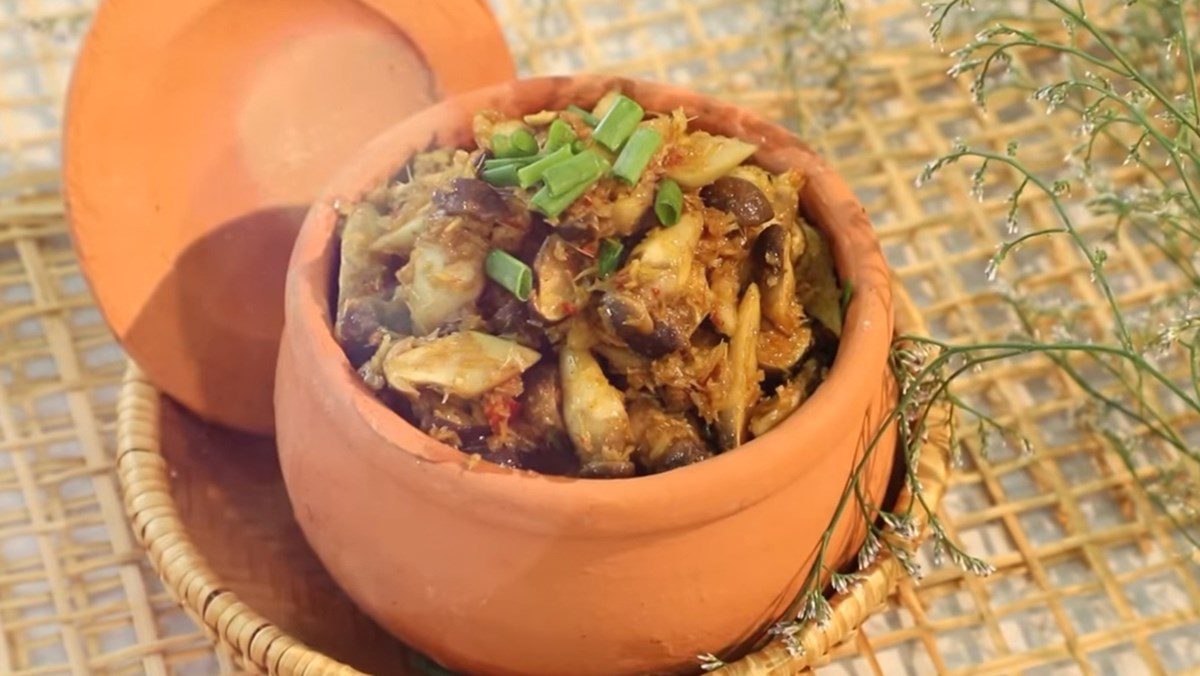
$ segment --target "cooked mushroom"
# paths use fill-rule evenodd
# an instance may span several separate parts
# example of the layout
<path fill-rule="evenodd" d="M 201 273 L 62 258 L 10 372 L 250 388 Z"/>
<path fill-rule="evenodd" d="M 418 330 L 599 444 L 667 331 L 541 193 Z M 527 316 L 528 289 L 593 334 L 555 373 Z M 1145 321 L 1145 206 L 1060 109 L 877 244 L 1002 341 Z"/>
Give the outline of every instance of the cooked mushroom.
<path fill-rule="evenodd" d="M 400 332 L 408 329 L 408 313 L 402 310 L 403 304 L 393 300 L 394 281 L 389 278 L 385 257 L 371 250 L 370 246 L 384 231 L 384 220 L 375 206 L 369 203 L 356 205 L 346 218 L 341 235 L 341 261 L 339 269 L 339 290 L 335 334 L 339 342 L 352 352 L 351 359 L 356 363 L 368 357 L 379 342 L 381 328 Z"/>
<path fill-rule="evenodd" d="M 772 190 L 767 193 L 774 207 L 775 217 L 778 222 L 794 233 L 799 219 L 797 215 L 800 192 L 806 181 L 805 175 L 797 170 L 788 170 L 771 178 L 770 182 Z M 794 258 L 802 254 L 805 247 L 805 243 L 802 237 L 793 237 L 792 243 L 793 249 L 792 253 Z"/>
<path fill-rule="evenodd" d="M 760 378 L 757 359 L 757 344 L 760 321 L 760 294 L 756 284 L 750 284 L 739 305 L 736 328 L 730 342 L 728 361 L 722 373 L 721 386 L 722 399 L 717 411 L 716 429 L 718 443 L 722 449 L 730 449 L 740 445 L 745 437 L 747 414 L 760 395 L 758 384 Z"/>
<path fill-rule="evenodd" d="M 657 182 L 649 175 L 645 175 L 629 192 L 619 197 L 613 202 L 611 211 L 612 233 L 623 237 L 634 234 L 650 223 L 649 219 L 643 221 L 643 216 L 653 203 Z"/>
<path fill-rule="evenodd" d="M 491 428 L 478 406 L 469 406 L 461 399 L 427 389 L 416 396 L 407 397 L 418 425 L 436 439 L 469 452 L 479 452 L 486 449 L 486 440 L 491 432 Z"/>
<path fill-rule="evenodd" d="M 795 331 L 802 313 L 796 297 L 796 279 L 790 251 L 790 233 L 782 224 L 772 224 L 759 233 L 752 247 L 751 260 L 754 265 L 756 280 L 762 292 L 762 314 L 784 333 Z"/>
<path fill-rule="evenodd" d="M 551 234 L 544 242 L 535 259 L 533 267 L 536 283 L 536 287 L 531 300 L 534 309 L 547 321 L 558 322 L 572 315 L 582 306 L 585 299 L 585 291 L 576 284 L 576 279 L 589 264 L 589 259 L 560 237 Z"/>
<path fill-rule="evenodd" d="M 625 269 L 632 270 L 635 281 L 639 287 L 660 298 L 674 293 L 689 278 L 697 244 L 703 232 L 703 221 L 698 214 L 685 211 L 676 224 L 670 227 L 659 227 L 651 230 L 631 254 Z"/>
<path fill-rule="evenodd" d="M 806 250 L 797 267 L 797 273 L 805 282 L 798 285 L 798 297 L 811 316 L 819 320 L 837 336 L 841 335 L 843 318 L 841 305 L 842 295 L 838 283 L 833 255 L 823 237 L 811 226 L 805 223 L 802 227 L 807 243 Z"/>
<path fill-rule="evenodd" d="M 488 251 L 487 243 L 482 237 L 456 220 L 438 223 L 428 229 L 418 238 L 409 261 L 400 271 L 398 278 L 401 283 L 399 295 L 408 305 L 415 331 L 420 335 L 426 335 L 470 312 L 484 287 L 483 265 Z"/>
<path fill-rule="evenodd" d="M 760 327 L 757 348 L 757 357 L 761 368 L 777 373 L 785 373 L 791 370 L 801 359 L 813 344 L 813 336 L 811 328 L 805 325 L 798 325 L 794 330 L 784 331 L 773 325 L 765 323 Z"/>
<path fill-rule="evenodd" d="M 697 189 L 709 184 L 724 175 L 750 157 L 758 149 L 755 145 L 736 139 L 697 131 L 691 133 L 682 149 L 681 159 L 666 168 L 666 176 L 674 180 L 684 189 Z"/>
<path fill-rule="evenodd" d="M 400 256 L 406 256 L 410 255 L 418 237 L 428 225 L 427 215 L 428 209 L 425 209 L 415 217 L 380 236 L 371 243 L 370 249 L 375 252 Z"/>
<path fill-rule="evenodd" d="M 753 409 L 749 417 L 749 430 L 756 437 L 762 436 L 789 416 L 807 399 L 809 383 L 816 370 L 816 362 L 810 360 L 802 367 L 799 376 L 779 385 L 771 396 L 759 402 Z"/>
<path fill-rule="evenodd" d="M 508 340 L 477 331 L 465 331 L 433 339 L 415 346 L 409 343 L 399 343 L 388 353 L 384 363 L 384 372 L 389 386 L 402 393 L 415 394 L 418 387 L 427 387 L 441 392 L 466 398 L 476 397 L 519 375 L 538 361 L 541 355 L 536 351 Z"/>
<path fill-rule="evenodd" d="M 725 258 L 719 260 L 709 273 L 710 303 L 709 318 L 715 328 L 724 335 L 731 336 L 736 325 L 738 298 L 741 285 L 740 272 L 741 263 L 733 259 Z"/>
<path fill-rule="evenodd" d="M 561 411 L 563 398 L 558 366 L 549 362 L 541 362 L 529 370 L 525 376 L 524 396 L 520 419 L 536 431 L 536 436 L 547 440 L 560 437 L 566 440 L 566 430 Z"/>
<path fill-rule="evenodd" d="M 682 348 L 686 343 L 691 332 L 687 332 L 690 322 L 677 321 L 682 318 L 681 308 L 669 306 L 662 308 L 659 319 L 652 318 L 649 307 L 645 300 L 628 292 L 612 291 L 602 296 L 597 312 L 604 326 L 638 353 L 651 358 L 659 357 Z"/>
<path fill-rule="evenodd" d="M 564 218 L 554 229 L 559 236 L 569 242 L 581 245 L 596 241 L 601 235 L 599 217 L 593 212 L 585 212 L 583 213 L 576 213 Z"/>
<path fill-rule="evenodd" d="M 434 193 L 433 204 L 445 214 L 451 216 L 468 216 L 484 222 L 493 223 L 513 217 L 514 213 L 505 199 L 495 188 L 480 179 L 472 178 L 457 178 L 452 181 L 448 189 L 440 190 Z"/>
<path fill-rule="evenodd" d="M 566 429 L 582 464 L 581 473 L 588 476 L 627 476 L 635 472 L 635 468 L 629 457 L 631 451 L 629 421 L 621 392 L 610 384 L 590 350 L 592 340 L 584 321 L 574 320 L 560 353 L 560 370 L 563 399 L 562 413 Z"/>
<path fill-rule="evenodd" d="M 633 457 L 637 464 L 652 473 L 662 472 L 697 462 L 712 456 L 697 429 L 686 417 L 666 413 L 649 398 L 639 398 L 632 402 L 629 409 L 630 426 L 635 443 Z"/>
<path fill-rule="evenodd" d="M 764 192 L 748 179 L 732 176 L 723 176 L 703 188 L 700 193 L 705 205 L 732 214 L 742 227 L 756 226 L 766 222 L 774 217 L 774 211 Z"/>
<path fill-rule="evenodd" d="M 612 289 L 603 294 L 596 309 L 605 327 L 639 353 L 654 358 L 682 348 L 704 315 L 696 306 L 679 298 L 684 293 L 706 285 L 702 272 L 692 266 L 697 243 L 703 231 L 703 221 L 695 213 L 685 213 L 676 225 L 653 229 L 631 254 Z M 706 295 L 707 289 L 701 288 L 700 292 Z"/>

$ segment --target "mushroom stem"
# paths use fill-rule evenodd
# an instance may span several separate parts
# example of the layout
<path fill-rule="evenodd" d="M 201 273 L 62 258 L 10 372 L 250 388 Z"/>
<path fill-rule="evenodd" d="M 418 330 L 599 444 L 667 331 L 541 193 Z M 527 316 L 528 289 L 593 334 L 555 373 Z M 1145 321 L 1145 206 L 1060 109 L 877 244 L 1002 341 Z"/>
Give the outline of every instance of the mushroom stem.
<path fill-rule="evenodd" d="M 717 412 L 716 426 L 719 446 L 726 451 L 741 444 L 745 438 L 746 422 L 749 409 L 754 405 L 760 394 L 758 383 L 760 379 L 757 357 L 757 343 L 761 318 L 760 305 L 760 293 L 756 284 L 750 284 L 740 303 L 736 327 L 730 342 L 729 360 L 722 377 L 722 402 Z"/>
<path fill-rule="evenodd" d="M 789 333 L 796 329 L 800 319 L 800 309 L 796 296 L 796 276 L 791 254 L 791 234 L 782 224 L 772 224 L 759 233 L 752 246 L 751 257 L 755 264 L 756 280 L 761 287 L 762 297 L 762 314 L 784 333 Z"/>
<path fill-rule="evenodd" d="M 653 474 L 684 466 L 712 456 L 694 425 L 685 417 L 678 415 L 669 415 L 651 400 L 642 398 L 632 402 L 629 412 L 631 427 L 635 441 L 634 458 L 640 466 Z"/>
<path fill-rule="evenodd" d="M 609 383 L 598 362 L 590 351 L 593 340 L 585 323 L 575 318 L 560 353 L 560 372 L 563 394 L 563 419 L 569 436 L 581 461 L 583 474 L 590 476 L 629 476 L 635 468 L 629 458 L 631 450 L 629 420 L 620 391 Z"/>

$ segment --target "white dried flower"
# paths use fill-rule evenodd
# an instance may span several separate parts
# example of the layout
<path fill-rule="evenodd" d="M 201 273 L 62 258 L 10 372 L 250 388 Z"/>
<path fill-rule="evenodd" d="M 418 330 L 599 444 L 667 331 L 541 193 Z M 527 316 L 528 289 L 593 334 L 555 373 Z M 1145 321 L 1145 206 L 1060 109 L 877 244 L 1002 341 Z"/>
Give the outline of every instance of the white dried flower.
<path fill-rule="evenodd" d="M 857 555 L 857 564 L 860 571 L 868 568 L 877 558 L 881 550 L 882 545 L 881 541 L 875 532 L 869 531 L 865 540 Z"/>
<path fill-rule="evenodd" d="M 799 618 L 801 622 L 815 622 L 820 628 L 827 628 L 831 621 L 833 612 L 831 606 L 822 593 L 816 590 L 808 592 L 801 614 Z"/>
<path fill-rule="evenodd" d="M 831 585 L 838 594 L 844 594 L 861 584 L 864 580 L 863 576 L 857 573 L 845 574 L 834 573 L 831 578 Z"/>
<path fill-rule="evenodd" d="M 701 669 L 705 672 L 712 672 L 727 665 L 720 659 L 711 653 L 705 653 L 697 656 L 697 658 L 700 663 Z"/>

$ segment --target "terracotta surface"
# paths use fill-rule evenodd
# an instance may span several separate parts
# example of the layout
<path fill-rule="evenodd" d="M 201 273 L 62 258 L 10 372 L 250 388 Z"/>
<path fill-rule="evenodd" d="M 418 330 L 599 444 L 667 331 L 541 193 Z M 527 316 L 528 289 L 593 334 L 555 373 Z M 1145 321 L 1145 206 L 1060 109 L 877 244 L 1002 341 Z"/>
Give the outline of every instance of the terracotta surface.
<path fill-rule="evenodd" d="M 283 279 L 294 236 L 308 205 L 338 167 L 374 135 L 443 96 L 512 79 L 513 63 L 493 18 L 479 0 L 108 0 L 101 4 L 77 64 L 67 106 L 64 171 L 71 224 L 81 263 L 106 319 L 125 347 L 159 387 L 209 419 L 250 431 L 271 432 L 273 373 L 283 316 Z"/>
<path fill-rule="evenodd" d="M 889 276 L 867 216 L 843 181 L 787 131 L 734 106 L 664 85 L 596 77 L 532 79 L 455 98 L 407 120 L 372 143 L 336 180 L 307 216 L 289 267 L 285 328 L 277 378 L 277 434 L 284 477 L 300 526 L 332 575 L 367 613 L 409 643 L 455 669 L 493 673 L 606 674 L 695 668 L 695 654 L 742 646 L 783 611 L 799 587 L 850 471 L 894 390 L 886 364 L 892 328 Z M 329 318 L 336 199 L 355 199 L 430 144 L 466 145 L 473 110 L 496 106 L 512 114 L 593 101 L 611 87 L 619 87 L 654 111 L 683 106 L 697 126 L 762 144 L 755 160 L 772 171 L 795 165 L 810 175 L 801 206 L 830 235 L 841 274 L 855 289 L 838 358 L 828 379 L 801 409 L 769 434 L 714 459 L 660 475 L 609 481 L 540 476 L 483 463 L 469 468 L 465 455 L 422 434 L 368 393 L 332 338 Z M 890 438 L 871 463 L 865 483 L 876 504 L 882 501 L 891 470 L 894 440 Z M 862 538 L 861 520 L 849 513 L 831 543 L 835 561 L 848 561 Z"/>
<path fill-rule="evenodd" d="M 370 674 L 399 674 L 413 671 L 406 668 L 414 654 L 362 613 L 334 583 L 304 539 L 293 516 L 280 473 L 274 442 L 272 438 L 242 433 L 203 422 L 169 398 L 163 397 L 160 426 L 162 454 L 170 468 L 170 491 L 187 534 L 223 585 L 282 629 L 313 648 Z"/>

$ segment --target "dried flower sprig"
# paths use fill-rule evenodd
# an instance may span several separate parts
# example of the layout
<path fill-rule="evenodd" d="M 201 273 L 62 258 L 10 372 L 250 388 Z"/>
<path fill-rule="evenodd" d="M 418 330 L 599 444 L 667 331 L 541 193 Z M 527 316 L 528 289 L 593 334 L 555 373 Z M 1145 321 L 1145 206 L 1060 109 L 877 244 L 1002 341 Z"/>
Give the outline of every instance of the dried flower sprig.
<path fill-rule="evenodd" d="M 972 443 L 985 457 L 991 439 L 998 435 L 1032 454 L 1031 439 L 958 392 L 966 377 L 997 363 L 1030 358 L 1048 359 L 1085 401 L 1074 416 L 1076 426 L 1112 451 L 1153 505 L 1174 525 L 1194 558 L 1200 546 L 1200 442 L 1192 425 L 1200 415 L 1200 92 L 1197 88 L 1196 11 L 1181 0 L 1086 1 L 1039 0 L 1019 20 L 1009 16 L 1004 2 L 977 13 L 969 0 L 945 0 L 927 6 L 932 40 L 940 47 L 953 23 L 991 22 L 954 51 L 950 76 L 971 76 L 971 96 L 982 107 L 996 92 L 1024 91 L 1031 101 L 1076 127 L 1079 141 L 1066 159 L 1074 174 L 1025 159 L 1015 139 L 998 148 L 955 141 L 951 150 L 928 164 L 917 179 L 918 188 L 959 162 L 972 162 L 970 193 L 983 200 L 989 179 L 1009 184 L 1003 236 L 984 271 L 1019 321 L 1002 340 L 955 343 L 918 336 L 901 336 L 893 348 L 892 365 L 900 390 L 897 405 L 873 432 L 817 549 L 815 562 L 787 616 L 770 631 L 797 655 L 802 633 L 829 618 L 826 585 L 843 595 L 887 552 L 915 579 L 923 573 L 911 549 L 923 526 L 932 534 L 934 564 L 946 559 L 971 575 L 989 575 L 994 568 L 956 544 L 932 507 L 916 471 L 936 411 L 948 412 L 952 452 Z M 1039 297 L 1034 286 L 1005 264 L 1019 252 L 1050 238 L 1070 244 L 1102 302 L 1096 307 L 1078 307 Z M 868 503 L 858 480 L 888 428 L 894 424 L 905 463 L 911 508 L 901 514 Z M 1154 304 L 1124 302 L 1113 281 L 1111 253 L 1128 236 L 1161 252 L 1164 295 Z M 830 538 L 852 500 L 865 520 L 867 536 L 856 558 L 858 573 L 833 570 L 826 557 Z M 1050 218 L 1022 232 L 1023 215 L 1048 205 Z M 1058 65 L 1034 75 L 1026 63 Z"/>
<path fill-rule="evenodd" d="M 862 50 L 858 37 L 850 27 L 843 0 L 773 0 L 765 14 L 767 22 L 763 29 L 779 38 L 766 44 L 767 48 L 778 52 L 782 88 L 787 92 L 783 119 L 798 131 L 810 136 L 828 126 L 853 104 L 856 94 L 858 55 Z M 816 107 L 820 112 L 815 114 L 800 105 L 801 90 L 808 88 L 833 95 L 832 101 L 820 101 Z"/>

